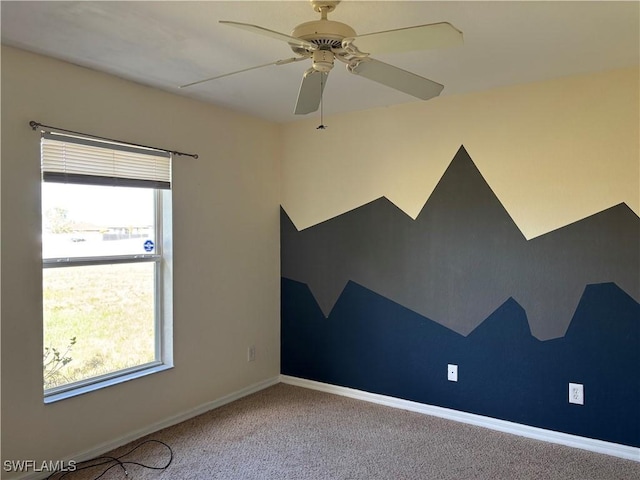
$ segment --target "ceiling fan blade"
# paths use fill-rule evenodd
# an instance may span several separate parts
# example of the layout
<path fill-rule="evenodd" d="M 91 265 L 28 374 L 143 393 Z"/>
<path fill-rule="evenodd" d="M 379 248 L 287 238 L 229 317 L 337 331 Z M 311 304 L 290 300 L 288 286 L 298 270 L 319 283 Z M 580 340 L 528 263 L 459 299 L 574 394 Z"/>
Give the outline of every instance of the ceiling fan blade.
<path fill-rule="evenodd" d="M 237 22 L 229 21 L 219 21 L 219 23 L 235 27 L 272 38 L 287 42 L 292 45 L 304 48 L 312 51 L 318 49 L 317 45 L 314 44 L 305 40 L 264 28 L 259 26 Z"/>
<path fill-rule="evenodd" d="M 189 87 L 210 81 L 233 75 L 256 69 L 274 65 L 283 65 L 296 62 L 307 59 L 309 57 L 294 57 L 292 58 L 284 59 L 269 63 L 247 68 L 240 70 L 204 79 L 200 80 L 180 86 L 179 88 L 184 88 Z"/>
<path fill-rule="evenodd" d="M 347 38 L 360 52 L 377 54 L 403 52 L 457 46 L 463 44 L 463 33 L 447 22 L 430 24 L 360 35 L 351 40 Z"/>
<path fill-rule="evenodd" d="M 322 97 L 323 92 L 328 76 L 328 72 L 320 72 L 309 68 L 304 74 L 298 95 L 294 113 L 297 115 L 315 112 L 319 107 Z"/>
<path fill-rule="evenodd" d="M 444 86 L 433 81 L 391 65 L 367 57 L 348 67 L 349 72 L 359 75 L 410 95 L 425 100 L 438 96 L 441 92 Z"/>

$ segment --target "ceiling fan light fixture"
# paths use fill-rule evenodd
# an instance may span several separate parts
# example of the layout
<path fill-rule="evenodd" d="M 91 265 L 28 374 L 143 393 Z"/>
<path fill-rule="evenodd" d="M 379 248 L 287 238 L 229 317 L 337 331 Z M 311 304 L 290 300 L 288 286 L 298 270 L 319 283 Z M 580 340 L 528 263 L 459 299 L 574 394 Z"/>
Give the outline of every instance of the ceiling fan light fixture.
<path fill-rule="evenodd" d="M 320 49 L 313 52 L 312 61 L 313 59 L 313 69 L 320 72 L 329 72 L 333 68 L 334 64 L 334 54 L 330 50 L 326 49 Z"/>

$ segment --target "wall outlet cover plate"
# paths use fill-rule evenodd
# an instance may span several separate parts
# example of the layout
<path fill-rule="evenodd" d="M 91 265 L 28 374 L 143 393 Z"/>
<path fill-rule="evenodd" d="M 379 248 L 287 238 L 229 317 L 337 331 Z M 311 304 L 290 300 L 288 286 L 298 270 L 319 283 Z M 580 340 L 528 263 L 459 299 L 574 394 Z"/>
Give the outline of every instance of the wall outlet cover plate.
<path fill-rule="evenodd" d="M 583 384 L 569 383 L 569 403 L 581 405 L 584 405 L 584 388 Z"/>
<path fill-rule="evenodd" d="M 450 381 L 457 382 L 458 378 L 458 365 L 450 364 L 448 364 L 448 369 L 447 373 L 449 382 Z"/>

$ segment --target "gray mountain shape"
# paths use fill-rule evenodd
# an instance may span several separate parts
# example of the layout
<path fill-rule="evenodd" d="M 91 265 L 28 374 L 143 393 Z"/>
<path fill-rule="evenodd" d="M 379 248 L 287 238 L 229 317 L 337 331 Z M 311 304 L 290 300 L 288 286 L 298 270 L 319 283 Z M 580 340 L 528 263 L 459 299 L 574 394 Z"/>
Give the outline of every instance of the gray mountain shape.
<path fill-rule="evenodd" d="M 297 230 L 285 212 L 281 208 L 281 273 L 283 277 L 307 284 L 324 314 L 328 316 L 349 279 L 462 335 L 467 335 L 511 296 L 526 310 L 532 334 L 541 341 L 564 336 L 587 284 L 614 282 L 636 300 L 640 300 L 640 218 L 625 204 L 618 205 L 534 239 L 527 241 L 472 161 L 465 149 L 461 147 L 416 219 L 412 219 L 384 197 L 302 231 Z"/>

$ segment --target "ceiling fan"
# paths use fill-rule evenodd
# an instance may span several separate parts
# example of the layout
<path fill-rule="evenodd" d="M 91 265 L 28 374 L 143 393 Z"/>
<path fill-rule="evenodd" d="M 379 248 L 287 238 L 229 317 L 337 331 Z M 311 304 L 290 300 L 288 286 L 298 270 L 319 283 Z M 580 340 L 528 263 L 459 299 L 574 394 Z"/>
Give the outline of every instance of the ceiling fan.
<path fill-rule="evenodd" d="M 220 23 L 286 42 L 297 56 L 193 82 L 179 87 L 184 88 L 236 74 L 272 65 L 283 65 L 310 59 L 313 65 L 304 72 L 295 107 L 294 114 L 307 114 L 318 110 L 329 73 L 337 60 L 345 64 L 347 71 L 421 99 L 426 100 L 439 95 L 444 86 L 436 82 L 370 57 L 371 53 L 389 53 L 422 50 L 460 45 L 463 41 L 463 34 L 449 23 L 445 22 L 416 26 L 361 35 L 357 35 L 354 29 L 348 25 L 327 19 L 328 13 L 333 12 L 340 1 L 310 0 L 313 9 L 321 15 L 321 19 L 300 24 L 288 35 L 254 25 L 230 21 L 220 21 Z"/>

